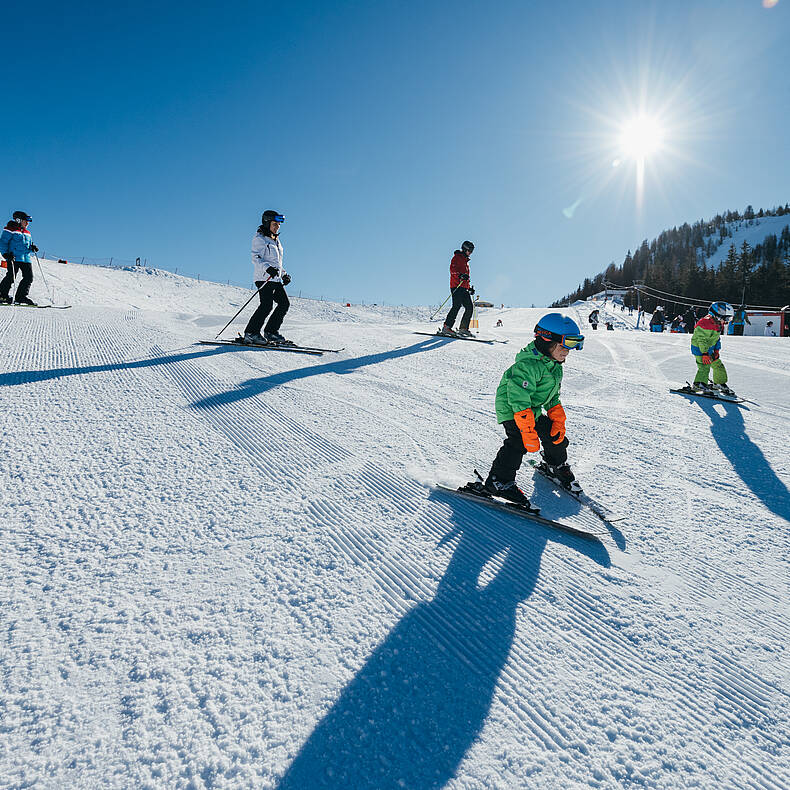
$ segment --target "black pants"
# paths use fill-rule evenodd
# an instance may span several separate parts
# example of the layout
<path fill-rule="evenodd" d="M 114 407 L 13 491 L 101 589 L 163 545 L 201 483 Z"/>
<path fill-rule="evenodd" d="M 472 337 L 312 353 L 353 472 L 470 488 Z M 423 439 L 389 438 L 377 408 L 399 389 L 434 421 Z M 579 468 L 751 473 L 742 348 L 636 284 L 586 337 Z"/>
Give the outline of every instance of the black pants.
<path fill-rule="evenodd" d="M 15 299 L 19 299 L 27 297 L 33 281 L 33 274 L 32 263 L 28 262 L 19 262 L 16 261 L 7 263 L 7 273 L 0 283 L 0 297 L 9 298 L 11 288 L 17 273 L 21 271 L 22 277 L 15 293 Z"/>
<path fill-rule="evenodd" d="M 514 481 L 526 452 L 520 431 L 514 419 L 502 422 L 506 437 L 491 467 L 490 474 L 503 482 Z M 536 421 L 535 429 L 541 441 L 545 460 L 548 464 L 559 465 L 566 462 L 568 441 L 566 436 L 559 444 L 553 444 L 550 436 L 551 426 L 551 420 L 545 415 L 541 415 Z"/>
<path fill-rule="evenodd" d="M 262 327 L 266 321 L 265 332 L 278 332 L 290 305 L 284 286 L 280 283 L 267 282 L 264 286 L 262 281 L 256 281 L 255 285 L 259 288 L 260 304 L 250 319 L 245 329 L 245 333 L 260 333 Z M 273 302 L 278 305 L 272 313 Z M 271 311 L 271 316 L 265 320 Z"/>
<path fill-rule="evenodd" d="M 458 313 L 462 306 L 465 309 L 459 325 L 459 329 L 468 331 L 473 312 L 473 303 L 468 289 L 460 286 L 452 292 L 452 306 L 445 320 L 445 326 L 452 327 Z"/>
<path fill-rule="evenodd" d="M 743 336 L 744 332 L 745 326 L 744 324 L 737 324 L 733 326 L 733 335 L 738 336 Z"/>

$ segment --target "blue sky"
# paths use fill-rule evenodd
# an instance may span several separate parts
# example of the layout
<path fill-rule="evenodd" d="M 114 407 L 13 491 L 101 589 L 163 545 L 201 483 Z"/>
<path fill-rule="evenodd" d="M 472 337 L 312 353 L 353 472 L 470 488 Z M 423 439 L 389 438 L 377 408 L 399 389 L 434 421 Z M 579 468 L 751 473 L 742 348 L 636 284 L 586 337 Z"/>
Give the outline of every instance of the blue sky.
<path fill-rule="evenodd" d="M 286 214 L 282 235 L 292 292 L 345 300 L 416 304 L 438 303 L 447 295 L 451 252 L 467 237 L 476 243 L 471 278 L 481 296 L 514 305 L 547 304 L 668 227 L 748 205 L 768 207 L 790 200 L 788 146 L 790 126 L 790 0 L 765 8 L 761 0 L 662 0 L 658 2 L 359 2 L 219 3 L 56 4 L 16 7 L 3 19 L 5 102 L 0 148 L 2 209 L 22 209 L 35 216 L 31 229 L 41 250 L 70 258 L 148 258 L 153 265 L 244 283 L 251 281 L 250 240 L 265 208 Z M 642 110 L 663 120 L 664 146 L 645 162 L 644 191 L 637 200 L 635 164 L 618 153 L 618 126 Z"/>

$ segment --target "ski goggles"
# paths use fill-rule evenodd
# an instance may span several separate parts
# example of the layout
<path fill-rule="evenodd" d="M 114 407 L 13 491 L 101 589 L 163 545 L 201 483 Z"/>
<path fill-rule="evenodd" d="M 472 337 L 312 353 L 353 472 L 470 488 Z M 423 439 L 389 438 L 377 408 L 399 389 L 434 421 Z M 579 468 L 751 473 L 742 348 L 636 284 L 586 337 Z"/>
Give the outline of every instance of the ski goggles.
<path fill-rule="evenodd" d="M 584 336 L 575 334 L 559 335 L 543 329 L 536 328 L 535 332 L 537 336 L 542 338 L 547 341 L 559 343 L 563 348 L 580 350 L 583 348 Z"/>
<path fill-rule="evenodd" d="M 285 221 L 285 217 L 281 214 L 277 214 L 271 221 L 276 221 L 274 222 L 282 223 Z"/>

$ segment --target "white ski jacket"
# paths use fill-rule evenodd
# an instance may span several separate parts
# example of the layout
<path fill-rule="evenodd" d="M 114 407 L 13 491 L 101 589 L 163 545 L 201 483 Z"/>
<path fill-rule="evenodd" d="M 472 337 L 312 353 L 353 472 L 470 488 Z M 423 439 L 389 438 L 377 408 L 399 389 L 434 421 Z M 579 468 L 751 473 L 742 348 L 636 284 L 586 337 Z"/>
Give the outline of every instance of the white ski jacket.
<path fill-rule="evenodd" d="M 254 268 L 254 281 L 282 282 L 282 276 L 286 273 L 282 266 L 283 256 L 283 247 L 279 240 L 256 232 L 252 242 L 252 261 Z M 269 279 L 266 269 L 272 266 L 277 268 L 279 273 Z"/>

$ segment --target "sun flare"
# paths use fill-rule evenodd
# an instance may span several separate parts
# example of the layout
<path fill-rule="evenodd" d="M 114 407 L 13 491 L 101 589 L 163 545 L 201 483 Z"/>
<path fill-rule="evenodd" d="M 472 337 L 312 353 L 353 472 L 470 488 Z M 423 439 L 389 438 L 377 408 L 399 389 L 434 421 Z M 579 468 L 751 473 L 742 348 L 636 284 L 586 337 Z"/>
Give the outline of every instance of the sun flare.
<path fill-rule="evenodd" d="M 619 142 L 624 156 L 639 161 L 643 161 L 647 158 L 661 149 L 664 139 L 664 131 L 661 124 L 654 118 L 646 115 L 639 115 L 629 120 L 621 126 Z"/>

